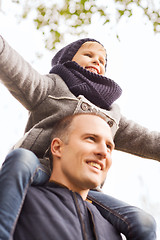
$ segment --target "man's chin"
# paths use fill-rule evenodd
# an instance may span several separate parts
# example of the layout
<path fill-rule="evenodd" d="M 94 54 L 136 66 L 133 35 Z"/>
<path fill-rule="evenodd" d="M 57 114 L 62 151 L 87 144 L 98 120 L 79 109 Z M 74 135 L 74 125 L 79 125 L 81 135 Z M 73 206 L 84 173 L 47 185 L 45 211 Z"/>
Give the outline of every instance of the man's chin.
<path fill-rule="evenodd" d="M 81 187 L 84 189 L 93 189 L 98 187 L 101 186 L 102 180 L 103 179 L 99 177 L 101 176 L 95 176 L 95 174 L 90 174 L 92 175 L 87 174 L 87 175 L 83 182 L 81 180 Z"/>
<path fill-rule="evenodd" d="M 99 182 L 90 182 L 89 186 L 88 184 L 89 188 L 87 189 L 95 189 L 101 185 L 102 184 L 98 181 Z"/>

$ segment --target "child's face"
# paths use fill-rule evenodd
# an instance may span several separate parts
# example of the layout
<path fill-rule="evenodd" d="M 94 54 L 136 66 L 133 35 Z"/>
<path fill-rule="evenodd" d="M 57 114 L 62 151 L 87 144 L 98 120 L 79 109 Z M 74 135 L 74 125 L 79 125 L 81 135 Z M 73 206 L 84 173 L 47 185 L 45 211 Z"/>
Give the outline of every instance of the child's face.
<path fill-rule="evenodd" d="M 106 52 L 102 45 L 97 42 L 85 42 L 79 49 L 75 55 L 72 60 L 73 61 L 77 62 L 80 66 L 88 70 L 97 74 L 104 75 L 105 73 L 106 56 Z"/>

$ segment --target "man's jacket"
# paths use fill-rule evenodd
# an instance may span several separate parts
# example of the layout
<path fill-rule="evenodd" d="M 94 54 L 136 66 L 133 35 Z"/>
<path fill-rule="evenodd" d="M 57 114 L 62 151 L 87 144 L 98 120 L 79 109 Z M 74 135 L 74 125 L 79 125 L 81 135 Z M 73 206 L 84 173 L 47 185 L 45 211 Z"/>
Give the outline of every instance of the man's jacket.
<path fill-rule="evenodd" d="M 122 239 L 120 235 L 106 219 L 104 219 L 95 206 L 94 206 L 89 202 L 83 200 L 79 194 L 71 191 L 67 188 L 54 182 L 51 182 L 45 185 L 47 186 L 34 187 L 30 187 L 28 192 L 18 221 L 13 239 L 18 240 L 118 240 Z"/>

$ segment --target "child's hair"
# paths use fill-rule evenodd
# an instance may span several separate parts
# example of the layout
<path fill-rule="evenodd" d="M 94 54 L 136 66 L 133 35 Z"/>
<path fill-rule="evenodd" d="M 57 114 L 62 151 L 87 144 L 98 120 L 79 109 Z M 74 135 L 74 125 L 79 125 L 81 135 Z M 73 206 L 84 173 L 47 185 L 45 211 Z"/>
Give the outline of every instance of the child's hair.
<path fill-rule="evenodd" d="M 56 66 L 54 65 L 62 64 L 68 61 L 72 61 L 73 58 L 81 46 L 86 42 L 95 42 L 99 43 L 104 49 L 105 51 L 106 53 L 106 51 L 103 45 L 98 41 L 94 39 L 90 38 L 84 38 L 79 40 L 78 40 L 71 43 L 66 46 L 59 51 L 57 53 L 53 58 L 52 61 L 52 67 Z M 106 55 L 106 68 L 107 66 L 107 53 Z"/>
<path fill-rule="evenodd" d="M 109 78 L 105 77 L 105 74 L 97 74 L 87 69 L 79 64 L 75 61 L 73 61 L 73 58 L 81 46 L 85 43 L 94 44 L 98 44 L 104 48 L 102 44 L 94 39 L 86 38 L 85 39 L 81 39 L 71 43 L 57 52 L 57 54 L 53 57 L 52 62 L 52 68 L 49 73 L 52 74 L 56 74 L 61 77 L 69 89 L 70 92 L 76 97 L 83 95 L 84 97 L 95 105 L 103 109 L 110 110 L 111 104 L 121 96 L 122 90 L 118 84 L 114 81 Z M 104 51 L 105 56 L 102 57 L 106 58 L 106 51 Z M 105 67 L 107 62 L 107 58 L 105 61 Z"/>

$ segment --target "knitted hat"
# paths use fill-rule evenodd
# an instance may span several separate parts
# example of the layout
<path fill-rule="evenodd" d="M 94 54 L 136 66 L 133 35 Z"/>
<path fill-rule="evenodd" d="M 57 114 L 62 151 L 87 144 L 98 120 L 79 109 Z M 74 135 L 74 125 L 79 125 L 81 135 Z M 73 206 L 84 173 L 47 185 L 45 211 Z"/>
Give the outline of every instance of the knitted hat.
<path fill-rule="evenodd" d="M 69 44 L 63 48 L 59 51 L 57 53 L 53 58 L 52 61 L 52 67 L 58 64 L 62 64 L 68 61 L 72 61 L 73 58 L 79 49 L 82 45 L 83 43 L 88 42 L 96 42 L 102 45 L 103 46 L 101 43 L 94 39 L 88 38 L 83 38 L 85 39 L 81 39 L 73 42 Z M 107 55 L 106 57 L 106 64 L 107 62 Z"/>
<path fill-rule="evenodd" d="M 52 68 L 49 73 L 57 74 L 61 77 L 68 87 L 71 92 L 77 97 L 80 95 L 82 95 L 87 99 L 97 106 L 103 109 L 109 110 L 112 104 L 121 94 L 122 90 L 118 84 L 112 80 L 102 75 L 94 73 L 80 66 L 79 64 L 72 60 L 75 55 L 84 42 L 96 42 L 102 45 L 102 44 L 95 40 L 90 38 L 84 38 L 71 43 L 62 49 L 56 54 L 52 60 Z"/>

